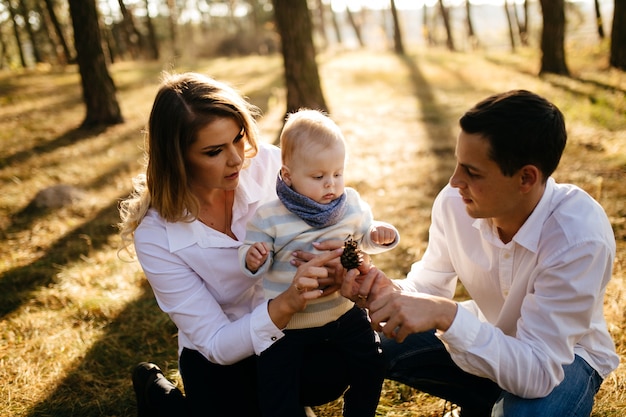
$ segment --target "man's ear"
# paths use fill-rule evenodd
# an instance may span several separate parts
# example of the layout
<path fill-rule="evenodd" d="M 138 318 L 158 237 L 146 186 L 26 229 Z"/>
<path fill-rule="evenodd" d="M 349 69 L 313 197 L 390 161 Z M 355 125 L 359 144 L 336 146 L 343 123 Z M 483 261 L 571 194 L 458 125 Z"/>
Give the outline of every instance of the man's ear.
<path fill-rule="evenodd" d="M 523 191 L 528 191 L 541 181 L 542 176 L 540 170 L 534 165 L 527 165 L 522 167 L 520 171 L 520 185 Z"/>
<path fill-rule="evenodd" d="M 281 176 L 285 184 L 290 187 L 292 186 L 291 176 L 289 168 L 285 165 L 284 164 L 281 168 Z"/>

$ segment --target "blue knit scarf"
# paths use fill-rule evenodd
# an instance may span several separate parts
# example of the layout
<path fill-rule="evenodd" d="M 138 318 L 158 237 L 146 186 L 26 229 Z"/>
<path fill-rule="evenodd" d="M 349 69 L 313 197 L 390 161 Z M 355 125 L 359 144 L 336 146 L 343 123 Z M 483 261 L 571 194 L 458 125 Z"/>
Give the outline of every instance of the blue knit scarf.
<path fill-rule="evenodd" d="M 347 209 L 346 202 L 346 195 L 345 193 L 340 197 L 327 204 L 321 204 L 303 195 L 298 193 L 286 185 L 279 174 L 276 183 L 276 189 L 278 197 L 287 209 L 298 216 L 310 226 L 317 228 L 321 228 L 333 225 L 340 221 L 345 214 Z"/>

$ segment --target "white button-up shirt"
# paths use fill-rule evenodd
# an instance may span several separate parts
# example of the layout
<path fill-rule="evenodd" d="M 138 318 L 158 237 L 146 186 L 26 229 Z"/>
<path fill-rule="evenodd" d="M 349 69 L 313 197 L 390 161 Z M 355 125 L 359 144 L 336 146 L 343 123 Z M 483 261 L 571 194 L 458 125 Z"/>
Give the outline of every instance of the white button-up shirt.
<path fill-rule="evenodd" d="M 445 344 L 455 363 L 467 372 L 492 379 L 504 390 L 525 398 L 545 397 L 563 378 L 563 365 L 571 363 L 575 354 L 582 356 L 604 379 L 620 362 L 603 316 L 603 302 L 606 286 L 611 277 L 616 247 L 611 226 L 601 206 L 580 188 L 567 184 L 558 184 L 550 177 L 543 196 L 534 211 L 510 242 L 505 244 L 500 240 L 496 229 L 488 219 L 473 219 L 467 213 L 459 192 L 448 185 L 438 196 L 433 206 L 429 245 L 421 261 L 414 264 L 406 280 L 397 281 L 403 289 L 439 295 L 452 298 L 458 277 L 473 300 L 460 303 L 456 317 L 448 331 L 436 333 Z"/>
<path fill-rule="evenodd" d="M 179 353 L 185 347 L 199 351 L 212 362 L 219 364 L 231 364 L 256 353 L 261 352 L 284 335 L 270 319 L 260 279 L 254 280 L 244 275 L 239 268 L 238 249 L 245 237 L 247 222 L 259 205 L 276 198 L 275 179 L 281 165 L 280 152 L 277 147 L 261 144 L 259 154 L 252 159 L 250 166 L 242 170 L 233 206 L 232 230 L 237 239 L 233 239 L 204 225 L 201 221 L 169 223 L 162 219 L 154 209 L 150 209 L 135 232 L 134 241 L 138 259 L 152 288 L 159 306 L 172 320 L 178 328 Z"/>

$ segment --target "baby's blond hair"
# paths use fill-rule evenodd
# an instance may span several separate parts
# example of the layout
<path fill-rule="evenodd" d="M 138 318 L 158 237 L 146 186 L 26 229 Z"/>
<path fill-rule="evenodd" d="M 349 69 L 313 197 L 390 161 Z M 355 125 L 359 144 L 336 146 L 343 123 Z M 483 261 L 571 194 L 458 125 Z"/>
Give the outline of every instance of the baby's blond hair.
<path fill-rule="evenodd" d="M 321 111 L 304 108 L 288 115 L 280 137 L 280 143 L 282 155 L 282 164 L 287 165 L 295 158 L 305 157 L 311 150 L 312 146 L 319 147 L 325 147 L 337 144 L 341 144 L 345 146 L 345 139 L 338 125 L 329 117 Z"/>

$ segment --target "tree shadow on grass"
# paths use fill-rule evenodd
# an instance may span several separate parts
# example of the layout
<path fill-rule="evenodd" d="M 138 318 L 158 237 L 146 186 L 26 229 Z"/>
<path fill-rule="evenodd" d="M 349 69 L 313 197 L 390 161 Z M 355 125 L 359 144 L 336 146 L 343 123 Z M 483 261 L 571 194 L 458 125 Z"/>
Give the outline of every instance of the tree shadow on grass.
<path fill-rule="evenodd" d="M 407 67 L 409 71 L 413 89 L 413 93 L 421 105 L 422 112 L 420 117 L 423 121 L 427 136 L 429 140 L 427 152 L 434 154 L 437 162 L 436 167 L 433 173 L 434 177 L 434 187 L 432 191 L 434 195 L 447 184 L 450 175 L 455 164 L 454 152 L 455 142 L 455 136 L 450 125 L 450 118 L 445 108 L 438 104 L 432 88 L 416 63 L 414 58 L 405 55 L 401 57 L 403 64 Z"/>
<path fill-rule="evenodd" d="M 617 93 L 626 94 L 626 90 L 618 86 L 597 80 L 580 76 L 576 76 L 572 75 L 568 76 L 560 75 L 556 76 L 549 74 L 538 74 L 532 71 L 519 68 L 515 65 L 503 59 L 498 59 L 497 57 L 487 56 L 485 60 L 510 69 L 525 75 L 536 77 L 540 77 L 549 83 L 556 87 L 563 88 L 568 92 L 580 94 L 593 99 L 595 96 L 588 93 L 582 93 L 572 86 L 568 86 L 563 82 L 558 82 L 558 78 L 567 79 L 578 84 L 578 90 L 586 86 L 587 88 L 591 87 L 598 90 L 595 95 L 601 95 L 607 93 Z"/>
<path fill-rule="evenodd" d="M 137 299 L 127 305 L 113 320 L 106 316 L 81 312 L 77 320 L 90 323 L 94 328 L 103 327 L 103 337 L 83 356 L 76 360 L 74 366 L 62 380 L 55 382 L 55 389 L 42 401 L 38 403 L 28 412 L 29 416 L 81 417 L 102 416 L 136 416 L 136 406 L 130 378 L 133 367 L 140 361 L 147 360 L 158 362 L 166 371 L 168 362 L 177 357 L 176 328 L 166 315 L 158 307 L 149 285 L 144 280 L 143 291 Z M 10 270 L 0 275 L 0 317 L 4 317 L 31 298 L 31 294 L 39 288 L 56 283 L 57 268 L 106 247 L 109 237 L 118 231 L 112 226 L 120 220 L 116 198 L 112 203 L 99 211 L 91 221 L 74 230 L 55 243 L 42 258 L 26 266 Z M 177 368 L 175 359 L 172 367 Z"/>
<path fill-rule="evenodd" d="M 72 145 L 79 141 L 96 136 L 104 132 L 107 128 L 107 126 L 99 126 L 88 129 L 75 128 L 68 131 L 54 139 L 28 149 L 24 149 L 6 157 L 0 159 L 0 169 L 11 165 L 27 163 L 27 160 L 33 156 L 52 152 L 60 148 Z"/>
<path fill-rule="evenodd" d="M 50 247 L 42 257 L 27 265 L 8 270 L 0 275 L 0 319 L 16 309 L 31 298 L 31 294 L 39 288 L 55 283 L 56 272 L 58 268 L 103 247 L 108 241 L 109 237 L 117 232 L 114 226 L 119 222 L 119 214 L 117 200 L 97 212 L 92 220 L 75 229 L 58 240 Z"/>
<path fill-rule="evenodd" d="M 84 357 L 77 359 L 64 378 L 55 382 L 55 388 L 45 399 L 34 406 L 27 415 L 33 417 L 53 416 L 58 417 L 136 416 L 136 402 L 131 380 L 131 374 L 135 364 L 146 360 L 158 363 L 167 375 L 168 360 L 176 370 L 177 362 L 171 358 L 177 358 L 176 328 L 166 315 L 158 307 L 147 281 L 139 298 L 127 304 L 114 320 L 109 322 L 103 329 L 104 336 L 87 351 Z"/>
<path fill-rule="evenodd" d="M 6 236 L 30 229 L 35 221 L 39 218 L 49 214 L 53 209 L 39 207 L 36 199 L 32 199 L 26 206 L 16 213 L 11 216 L 11 222 L 5 230 L 0 230 L 0 237 L 6 240 Z M 122 173 L 130 173 L 131 168 L 136 164 L 135 158 L 128 158 L 121 161 L 107 171 L 90 180 L 88 183 L 80 184 L 71 184 L 79 190 L 89 190 L 92 194 L 110 185 L 111 180 L 114 176 L 118 176 Z"/>

